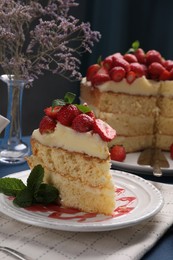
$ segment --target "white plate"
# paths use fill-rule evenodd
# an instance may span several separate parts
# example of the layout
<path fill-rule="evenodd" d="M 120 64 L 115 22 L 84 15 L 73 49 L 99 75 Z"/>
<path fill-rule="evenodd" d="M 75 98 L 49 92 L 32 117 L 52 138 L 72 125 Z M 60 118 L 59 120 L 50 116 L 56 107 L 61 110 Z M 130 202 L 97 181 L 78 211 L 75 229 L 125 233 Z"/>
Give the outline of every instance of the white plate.
<path fill-rule="evenodd" d="M 112 170 L 114 183 L 118 189 L 116 201 L 117 204 L 114 216 L 107 216 L 100 214 L 87 214 L 83 212 L 72 212 L 60 214 L 54 211 L 42 211 L 43 207 L 41 207 L 41 211 L 33 211 L 17 207 L 13 203 L 11 199 L 7 196 L 0 194 L 0 211 L 5 214 L 19 221 L 29 224 L 46 228 L 49 228 L 57 230 L 72 231 L 80 231 L 84 232 L 93 231 L 102 231 L 119 229 L 138 224 L 139 223 L 150 218 L 159 212 L 163 205 L 163 199 L 159 190 L 154 187 L 151 183 L 135 175 L 123 172 Z M 13 177 L 21 179 L 25 182 L 30 171 L 25 171 L 9 175 L 9 177 Z M 49 214 L 58 214 L 58 218 L 51 218 Z"/>
<path fill-rule="evenodd" d="M 126 159 L 122 162 L 114 161 L 112 161 L 112 166 L 114 169 L 131 172 L 132 173 L 136 173 L 144 175 L 145 174 L 152 174 L 152 168 L 151 166 L 139 165 L 137 162 L 138 158 L 140 154 L 140 152 L 135 152 L 137 153 L 130 153 L 126 155 Z M 170 153 L 168 152 L 163 152 L 169 163 L 170 168 L 162 168 L 162 172 L 164 173 L 164 176 L 173 176 L 173 161 L 170 157 Z"/>

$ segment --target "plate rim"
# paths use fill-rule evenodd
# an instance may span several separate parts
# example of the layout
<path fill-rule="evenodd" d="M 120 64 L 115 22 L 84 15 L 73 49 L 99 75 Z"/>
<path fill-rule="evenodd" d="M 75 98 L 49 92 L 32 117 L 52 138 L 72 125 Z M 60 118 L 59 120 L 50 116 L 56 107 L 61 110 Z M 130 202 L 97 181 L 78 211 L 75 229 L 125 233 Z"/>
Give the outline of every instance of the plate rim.
<path fill-rule="evenodd" d="M 139 156 L 141 152 L 131 152 L 133 153 L 128 153 L 126 156 L 126 158 L 132 156 L 134 156 L 136 160 L 136 163 L 127 163 L 126 160 L 122 162 L 111 160 L 112 167 L 120 171 L 130 171 L 131 173 L 135 173 L 144 175 L 148 174 L 152 175 L 153 173 L 153 169 L 151 166 L 147 165 L 139 165 L 137 162 L 138 156 Z M 173 172 L 173 168 L 169 167 L 170 168 L 161 168 L 161 169 L 165 176 L 173 176 L 173 174 L 170 173 Z M 171 160 L 169 157 L 169 152 L 165 152 L 165 151 L 163 152 L 170 164 Z M 172 164 L 173 166 L 173 162 L 172 160 Z"/>
<path fill-rule="evenodd" d="M 158 213 L 162 209 L 164 202 L 163 196 L 159 190 L 150 182 L 146 180 L 139 176 L 126 172 L 111 169 L 111 171 L 113 178 L 121 179 L 125 178 L 132 181 L 135 185 L 139 185 L 139 182 L 143 187 L 143 183 L 147 190 L 151 196 L 154 194 L 156 195 L 157 201 L 156 205 L 153 205 L 152 211 L 144 214 L 143 216 L 132 219 L 130 221 L 126 221 L 117 223 L 105 223 L 101 225 L 93 223 L 89 224 L 77 223 L 63 223 L 56 218 L 56 226 L 54 221 L 48 221 L 44 222 L 38 221 L 36 222 L 35 218 L 33 217 L 28 220 L 28 216 L 27 211 L 21 217 L 21 210 L 25 209 L 18 208 L 14 205 L 10 207 L 5 201 L 8 197 L 3 194 L 0 194 L 0 212 L 18 221 L 26 224 L 30 224 L 34 226 L 53 229 L 55 230 L 81 232 L 90 232 L 107 231 L 120 229 L 139 224 L 144 221 L 149 219 Z M 30 170 L 25 170 L 27 171 L 23 171 L 3 176 L 6 177 L 14 177 L 21 178 L 18 176 L 28 174 Z M 17 213 L 17 217 L 14 213 L 14 208 Z M 148 186 L 151 191 L 148 191 Z M 130 213 L 133 214 L 133 211 Z"/>

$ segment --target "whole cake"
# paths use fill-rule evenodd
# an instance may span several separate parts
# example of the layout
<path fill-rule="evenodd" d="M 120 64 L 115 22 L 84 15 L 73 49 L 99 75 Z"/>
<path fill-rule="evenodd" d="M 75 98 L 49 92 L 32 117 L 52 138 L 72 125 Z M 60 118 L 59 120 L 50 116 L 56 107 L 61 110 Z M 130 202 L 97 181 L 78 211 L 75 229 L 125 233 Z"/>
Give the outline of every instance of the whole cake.
<path fill-rule="evenodd" d="M 72 96 L 69 92 L 63 100 L 55 100 L 53 107 L 49 107 L 45 109 L 45 114 L 40 123 L 39 128 L 33 131 L 31 139 L 32 155 L 27 160 L 31 169 L 39 163 L 44 167 L 45 173 L 44 182 L 51 184 L 59 190 L 61 198 L 62 205 L 66 207 L 72 207 L 87 212 L 91 212 L 102 213 L 107 215 L 111 215 L 115 208 L 115 189 L 110 171 L 110 156 L 107 143 L 115 137 L 116 133 L 108 124 L 99 119 L 96 119 L 93 113 L 86 104 L 82 105 L 76 105 L 72 104 L 73 97 L 70 102 L 67 95 Z"/>
<path fill-rule="evenodd" d="M 87 71 L 86 77 L 82 79 L 80 91 L 80 96 L 81 102 L 87 102 L 97 116 L 111 125 L 116 130 L 117 134 L 116 138 L 111 141 L 109 145 L 110 147 L 116 144 L 125 146 L 126 152 L 133 152 L 140 151 L 146 148 L 154 146 L 168 151 L 173 141 L 173 61 L 164 59 L 158 51 L 151 50 L 146 53 L 134 43 L 129 52 L 125 54 L 116 53 L 107 57 L 99 64 L 95 64 L 90 66 Z"/>

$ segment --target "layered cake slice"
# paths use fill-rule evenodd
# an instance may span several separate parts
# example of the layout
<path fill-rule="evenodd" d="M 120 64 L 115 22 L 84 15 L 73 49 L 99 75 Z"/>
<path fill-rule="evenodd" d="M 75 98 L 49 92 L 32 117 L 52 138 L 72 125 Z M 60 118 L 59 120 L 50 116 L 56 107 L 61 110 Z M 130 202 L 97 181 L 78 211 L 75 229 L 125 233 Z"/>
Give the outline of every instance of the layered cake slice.
<path fill-rule="evenodd" d="M 81 102 L 87 102 L 90 107 L 94 110 L 96 116 L 110 124 L 117 131 L 117 137 L 109 143 L 110 147 L 116 144 L 123 145 L 127 152 L 133 152 L 140 151 L 146 148 L 151 147 L 156 144 L 157 147 L 168 151 L 173 141 L 173 113 L 173 61 L 165 60 L 158 51 L 152 50 L 145 53 L 139 46 L 135 46 L 136 42 L 127 54 L 116 53 L 107 57 L 99 64 L 93 64 L 87 69 L 86 77 L 82 79 L 80 90 L 80 94 Z"/>
<path fill-rule="evenodd" d="M 40 164 L 44 167 L 45 173 L 44 181 L 56 187 L 60 193 L 62 205 L 66 207 L 73 207 L 86 212 L 92 212 L 101 213 L 109 215 L 112 214 L 115 208 L 115 189 L 110 171 L 110 156 L 107 143 L 115 137 L 116 133 L 108 124 L 99 119 L 96 119 L 93 113 L 86 104 L 84 106 L 71 104 L 66 94 L 65 101 L 59 100 L 54 101 L 53 107 L 47 108 L 45 110 L 45 115 L 40 122 L 39 129 L 34 130 L 31 138 L 32 154 L 27 160 L 31 169 L 38 164 Z"/>

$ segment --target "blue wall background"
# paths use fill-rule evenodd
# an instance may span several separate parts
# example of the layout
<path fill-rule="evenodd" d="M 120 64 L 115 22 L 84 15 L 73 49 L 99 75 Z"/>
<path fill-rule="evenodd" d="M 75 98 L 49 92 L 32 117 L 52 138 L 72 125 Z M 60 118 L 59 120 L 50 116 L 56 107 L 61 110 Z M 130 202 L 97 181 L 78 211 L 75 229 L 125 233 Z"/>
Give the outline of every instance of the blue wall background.
<path fill-rule="evenodd" d="M 101 31 L 102 37 L 100 42 L 95 44 L 92 54 L 86 54 L 81 57 L 81 71 L 82 75 L 85 75 L 86 70 L 89 65 L 96 62 L 100 54 L 103 58 L 111 54 L 117 52 L 126 52 L 129 48 L 134 40 L 139 40 L 142 48 L 146 51 L 150 49 L 155 49 L 161 52 L 164 57 L 168 59 L 173 59 L 173 0 L 88 0 L 78 0 L 79 6 L 71 10 L 72 15 L 79 18 L 83 22 L 89 21 L 93 30 Z M 67 91 L 75 92 L 79 97 L 79 82 L 70 82 L 60 77 L 46 73 L 45 75 L 35 82 L 33 87 L 24 91 L 23 104 L 23 135 L 30 135 L 35 127 L 36 129 L 43 114 L 43 109 L 47 106 L 51 105 L 52 100 L 56 98 L 62 98 Z M 6 86 L 0 81 L 0 113 L 6 116 L 7 91 Z"/>

